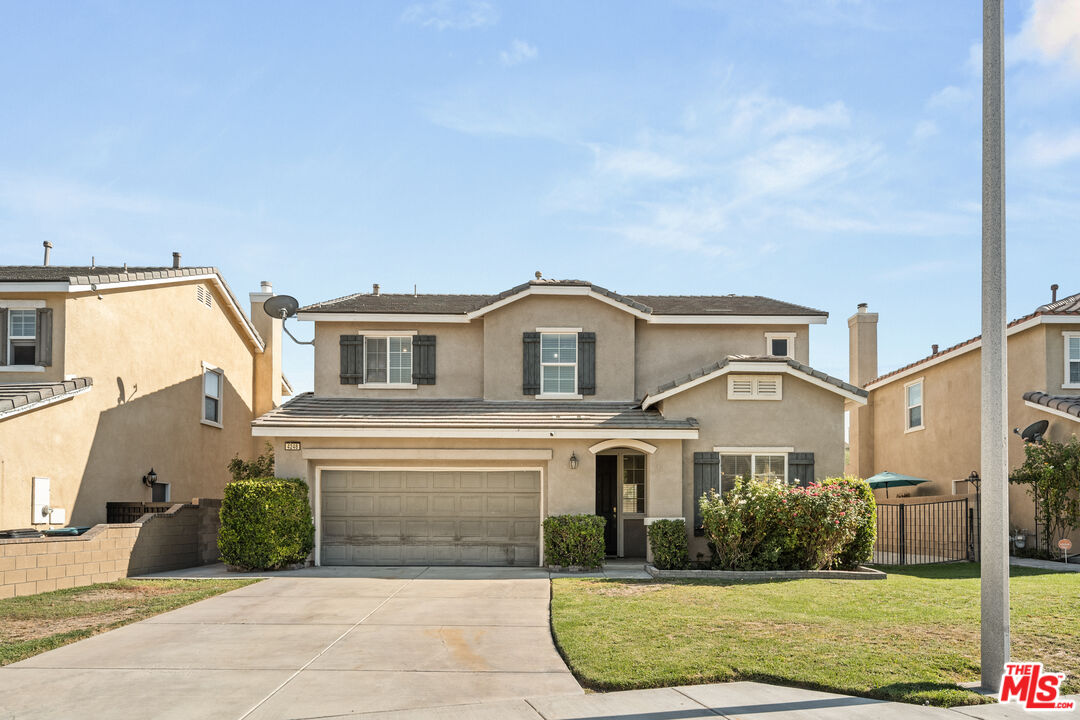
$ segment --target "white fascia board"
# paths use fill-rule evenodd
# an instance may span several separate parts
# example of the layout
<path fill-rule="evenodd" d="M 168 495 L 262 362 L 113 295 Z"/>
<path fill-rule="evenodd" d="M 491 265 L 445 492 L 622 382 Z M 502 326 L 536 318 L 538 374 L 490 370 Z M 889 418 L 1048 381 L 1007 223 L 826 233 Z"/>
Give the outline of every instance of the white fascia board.
<path fill-rule="evenodd" d="M 68 292 L 69 283 L 65 282 L 0 282 L 0 292 L 31 293 L 64 293 Z"/>
<path fill-rule="evenodd" d="M 648 396 L 641 402 L 643 410 L 666 398 L 732 372 L 743 373 L 775 374 L 782 373 L 833 392 L 858 405 L 866 405 L 868 399 L 823 380 L 795 369 L 785 363 L 733 361 L 717 370 L 655 395 Z"/>
<path fill-rule="evenodd" d="M 402 427 L 376 428 L 288 426 L 253 426 L 252 435 L 256 437 L 298 437 L 429 438 L 434 437 L 463 438 L 566 439 L 613 439 L 631 437 L 638 439 L 698 439 L 698 429 L 544 429 L 537 428 L 517 429 L 463 428 L 408 428 Z"/>
<path fill-rule="evenodd" d="M 814 324 L 827 324 L 827 315 L 787 316 L 731 315 L 648 315 L 644 318 L 651 324 L 683 324 L 706 325 L 791 325 Z"/>
<path fill-rule="evenodd" d="M 1080 423 L 1080 417 L 1075 416 L 1068 413 L 1033 402 L 1025 400 L 1025 405 L 1032 408 L 1055 416 L 1064 418 L 1075 422 Z"/>
<path fill-rule="evenodd" d="M 93 386 L 89 385 L 70 392 L 54 396 L 8 410 L 0 413 L 0 419 L 4 419 L 40 408 L 44 406 L 67 400 L 92 390 Z"/>
<path fill-rule="evenodd" d="M 390 448 L 313 448 L 300 450 L 304 460 L 369 460 L 392 461 L 412 460 L 497 461 L 551 461 L 554 454 L 550 448 L 532 449 L 488 449 Z"/>
<path fill-rule="evenodd" d="M 391 313 L 339 313 L 301 312 L 296 316 L 299 321 L 325 322 L 376 323 L 380 322 L 411 323 L 423 324 L 470 323 L 470 318 L 463 314 L 413 314 L 403 313 L 399 314 Z"/>

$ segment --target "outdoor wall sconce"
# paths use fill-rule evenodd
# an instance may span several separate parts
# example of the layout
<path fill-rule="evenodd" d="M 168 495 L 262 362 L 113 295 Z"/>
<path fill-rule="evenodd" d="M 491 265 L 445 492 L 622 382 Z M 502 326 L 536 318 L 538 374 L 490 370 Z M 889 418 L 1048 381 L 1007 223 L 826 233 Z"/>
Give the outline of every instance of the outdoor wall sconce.
<path fill-rule="evenodd" d="M 980 485 L 981 479 L 977 471 L 973 470 L 970 474 L 966 479 L 967 482 L 975 485 L 977 491 Z"/>
<path fill-rule="evenodd" d="M 571 470 L 576 470 L 578 466 L 579 462 L 575 452 L 573 450 L 569 460 L 569 465 Z"/>
<path fill-rule="evenodd" d="M 148 487 L 152 487 L 157 481 L 157 475 L 152 467 L 149 472 L 141 478 L 144 485 Z"/>

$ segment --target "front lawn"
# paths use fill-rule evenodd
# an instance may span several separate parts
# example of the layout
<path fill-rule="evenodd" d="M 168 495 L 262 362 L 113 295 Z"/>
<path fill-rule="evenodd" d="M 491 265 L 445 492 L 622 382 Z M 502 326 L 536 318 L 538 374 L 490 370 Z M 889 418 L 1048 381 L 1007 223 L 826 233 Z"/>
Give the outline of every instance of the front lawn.
<path fill-rule="evenodd" d="M 258 580 L 123 580 L 0 600 L 0 666 L 139 620 L 253 583 Z"/>
<path fill-rule="evenodd" d="M 697 580 L 656 582 L 571 578 L 553 580 L 552 625 L 556 641 L 575 675 L 585 686 L 602 691 L 742 680 L 753 680 L 905 702 L 948 706 L 985 702 L 980 695 L 956 687 L 956 683 L 979 680 L 979 565 L 964 563 L 916 567 L 883 567 L 890 577 L 881 581 L 804 580 L 751 583 Z M 1080 574 L 1013 567 L 1011 584 L 1012 658 L 1043 662 L 1047 669 L 1068 674 L 1065 693 L 1080 692 Z"/>

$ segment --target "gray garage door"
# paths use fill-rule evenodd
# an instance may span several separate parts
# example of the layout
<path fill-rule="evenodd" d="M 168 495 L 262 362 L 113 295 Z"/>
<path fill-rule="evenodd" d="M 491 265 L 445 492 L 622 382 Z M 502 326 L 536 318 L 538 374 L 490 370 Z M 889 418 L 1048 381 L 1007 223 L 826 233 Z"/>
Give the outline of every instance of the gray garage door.
<path fill-rule="evenodd" d="M 326 565 L 538 565 L 539 559 L 540 474 L 536 471 L 325 471 L 321 472 L 321 562 Z"/>

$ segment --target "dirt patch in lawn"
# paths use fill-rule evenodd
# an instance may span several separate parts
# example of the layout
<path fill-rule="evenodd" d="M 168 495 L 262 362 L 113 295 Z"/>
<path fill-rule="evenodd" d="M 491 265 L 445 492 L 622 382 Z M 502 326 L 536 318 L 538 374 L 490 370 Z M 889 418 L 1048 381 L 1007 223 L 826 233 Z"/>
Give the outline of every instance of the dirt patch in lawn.
<path fill-rule="evenodd" d="M 175 588 L 161 585 L 136 585 L 130 586 L 108 587 L 86 591 L 72 598 L 73 600 L 86 603 L 102 601 L 121 601 L 133 598 L 149 597 L 174 594 L 181 592 Z"/>
<path fill-rule="evenodd" d="M 92 616 L 77 616 L 61 618 L 25 620 L 6 620 L 0 630 L 0 643 L 10 643 L 27 641 L 87 628 L 89 626 L 108 626 L 135 618 L 139 616 L 139 610 L 135 608 L 126 608 L 119 610 L 102 613 L 96 613 Z"/>
<path fill-rule="evenodd" d="M 650 583 L 629 583 L 621 582 L 608 584 L 602 583 L 597 583 L 590 588 L 590 592 L 593 594 L 606 597 L 623 597 L 644 595 L 662 591 L 664 586 Z"/>

